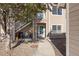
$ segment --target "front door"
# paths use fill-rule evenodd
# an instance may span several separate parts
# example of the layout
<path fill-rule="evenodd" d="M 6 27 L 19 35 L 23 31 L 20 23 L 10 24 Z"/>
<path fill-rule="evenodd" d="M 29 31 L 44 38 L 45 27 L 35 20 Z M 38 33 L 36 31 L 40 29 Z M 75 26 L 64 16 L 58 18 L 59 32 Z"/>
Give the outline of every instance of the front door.
<path fill-rule="evenodd" d="M 45 26 L 43 25 L 39 25 L 38 28 L 38 37 L 40 38 L 44 38 L 45 36 Z"/>

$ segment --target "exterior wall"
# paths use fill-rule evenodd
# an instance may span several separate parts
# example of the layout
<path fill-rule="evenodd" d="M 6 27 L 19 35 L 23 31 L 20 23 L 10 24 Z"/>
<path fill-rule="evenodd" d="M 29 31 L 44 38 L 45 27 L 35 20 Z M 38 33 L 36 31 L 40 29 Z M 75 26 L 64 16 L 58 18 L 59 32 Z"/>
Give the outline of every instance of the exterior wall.
<path fill-rule="evenodd" d="M 62 15 L 55 15 L 51 13 L 53 12 L 49 12 L 50 18 L 49 17 L 50 23 L 49 24 L 50 28 L 50 32 L 52 29 L 52 25 L 61 25 L 61 33 L 65 33 L 66 31 L 66 9 L 62 9 Z"/>
<path fill-rule="evenodd" d="M 79 50 L 79 4 L 77 3 L 71 3 L 73 4 L 69 4 L 69 55 L 79 55 L 79 52 L 78 54 Z"/>
<path fill-rule="evenodd" d="M 66 33 L 66 9 L 62 9 L 62 15 L 53 15 L 51 11 L 50 10 L 46 10 L 45 17 L 44 19 L 40 20 L 37 19 L 35 22 L 38 23 L 46 23 L 46 37 L 48 34 L 48 32 L 49 34 L 52 29 L 52 25 L 61 25 L 61 33 Z"/>
<path fill-rule="evenodd" d="M 47 10 L 46 11 L 45 13 L 44 11 L 44 18 L 41 20 L 36 19 L 35 22 L 35 23 L 39 24 L 40 23 L 41 24 L 42 23 L 46 24 L 46 37 L 48 35 L 49 31 L 49 12 L 51 11 Z"/>
<path fill-rule="evenodd" d="M 46 35 L 47 37 L 50 31 L 50 29 L 49 22 L 50 24 L 49 20 L 49 16 L 50 18 L 49 13 L 51 11 L 47 10 L 46 13 L 46 17 L 47 21 L 46 26 Z"/>

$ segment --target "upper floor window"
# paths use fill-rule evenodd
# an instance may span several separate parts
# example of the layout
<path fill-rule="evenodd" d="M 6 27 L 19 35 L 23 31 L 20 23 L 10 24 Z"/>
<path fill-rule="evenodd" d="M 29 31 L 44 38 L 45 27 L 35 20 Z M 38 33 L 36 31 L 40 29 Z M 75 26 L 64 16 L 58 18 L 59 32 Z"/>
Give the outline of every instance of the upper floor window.
<path fill-rule="evenodd" d="M 37 18 L 41 20 L 42 18 L 43 20 L 43 16 L 44 17 L 42 12 L 38 12 L 40 13 L 37 13 Z"/>
<path fill-rule="evenodd" d="M 53 25 L 52 28 L 53 33 L 60 33 L 61 31 L 61 25 Z"/>
<path fill-rule="evenodd" d="M 55 6 L 54 6 L 52 11 L 54 15 L 62 15 L 62 8 L 58 8 Z"/>

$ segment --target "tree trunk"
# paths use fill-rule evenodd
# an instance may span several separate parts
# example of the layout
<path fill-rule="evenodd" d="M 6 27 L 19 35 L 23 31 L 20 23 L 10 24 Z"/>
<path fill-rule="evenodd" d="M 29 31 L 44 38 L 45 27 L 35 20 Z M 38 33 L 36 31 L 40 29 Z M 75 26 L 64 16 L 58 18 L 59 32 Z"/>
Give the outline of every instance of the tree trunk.
<path fill-rule="evenodd" d="M 7 11 L 3 10 L 3 16 L 4 26 L 5 36 L 6 34 L 6 12 Z"/>
<path fill-rule="evenodd" d="M 13 22 L 12 13 L 12 9 L 10 7 L 9 12 L 9 32 L 10 38 L 9 43 L 9 47 L 11 50 L 11 43 L 13 40 L 13 28 L 14 30 L 13 26 L 14 28 Z"/>
<path fill-rule="evenodd" d="M 13 27 L 12 29 L 13 25 L 12 23 L 13 19 L 11 16 L 12 16 L 12 9 L 10 7 L 9 12 L 9 14 L 7 18 L 7 32 L 9 36 L 8 44 L 10 45 L 8 45 L 10 50 L 11 50 L 11 43 L 13 35 L 12 36 L 13 32 L 12 31 Z"/>

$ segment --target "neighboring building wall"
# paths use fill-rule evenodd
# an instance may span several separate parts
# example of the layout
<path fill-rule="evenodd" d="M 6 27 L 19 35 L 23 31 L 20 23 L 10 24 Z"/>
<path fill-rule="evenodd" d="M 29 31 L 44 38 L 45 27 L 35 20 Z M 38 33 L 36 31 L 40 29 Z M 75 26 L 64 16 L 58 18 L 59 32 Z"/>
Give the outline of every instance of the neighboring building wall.
<path fill-rule="evenodd" d="M 55 15 L 51 12 L 49 12 L 49 17 L 50 15 L 49 19 L 50 23 L 49 24 L 50 28 L 50 32 L 52 29 L 52 25 L 61 25 L 61 33 L 66 33 L 66 9 L 62 9 L 62 15 Z"/>
<path fill-rule="evenodd" d="M 69 55 L 79 55 L 79 4 L 77 3 L 70 3 L 69 6 Z"/>

